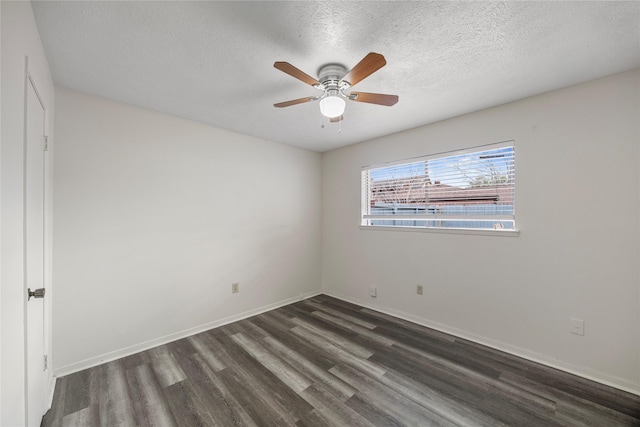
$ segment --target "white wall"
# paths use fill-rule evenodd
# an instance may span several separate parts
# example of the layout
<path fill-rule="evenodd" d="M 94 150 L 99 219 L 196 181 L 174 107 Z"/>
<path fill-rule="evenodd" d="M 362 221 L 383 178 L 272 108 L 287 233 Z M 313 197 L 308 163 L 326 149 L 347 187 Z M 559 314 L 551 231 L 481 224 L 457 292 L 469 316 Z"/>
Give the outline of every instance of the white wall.
<path fill-rule="evenodd" d="M 74 371 L 269 308 L 321 291 L 321 154 L 218 129 L 214 127 L 58 88 L 56 95 L 56 130 L 57 136 L 55 184 L 54 280 L 57 288 L 54 303 L 54 371 L 58 374 Z M 231 283 L 240 282 L 240 293 L 231 294 Z"/>
<path fill-rule="evenodd" d="M 373 307 L 486 344 L 639 393 L 640 379 L 639 163 L 640 71 L 636 70 L 325 153 L 323 159 L 323 285 L 327 293 Z M 519 237 L 503 237 L 360 229 L 360 167 L 367 165 L 512 139 L 516 141 L 516 215 Z M 569 318 L 585 319 L 585 336 L 569 334 Z M 378 288 L 378 298 L 367 296 L 370 285 Z M 416 296 L 415 285 L 424 284 L 424 297 Z"/>
<path fill-rule="evenodd" d="M 23 187 L 24 163 L 23 148 L 24 124 L 25 56 L 29 57 L 29 69 L 46 107 L 47 123 L 53 122 L 54 88 L 46 58 L 38 34 L 30 2 L 17 2 L 1 1 L 0 6 L 1 14 L 1 142 L 0 146 L 1 162 L 0 168 L 1 174 L 0 242 L 1 246 L 0 263 L 1 267 L 0 282 L 1 353 L 0 358 L 0 426 L 17 426 L 25 424 L 25 367 L 24 362 L 25 340 L 25 317 L 26 292 L 23 273 L 24 263 L 23 252 L 24 210 Z M 45 260 L 47 267 L 45 274 L 45 287 L 51 292 L 50 257 L 50 248 L 47 248 Z M 53 149 L 53 129 L 49 126 L 47 130 L 50 142 L 50 152 L 46 155 L 47 166 Z M 50 234 L 50 208 L 46 206 L 46 230 Z M 47 185 L 50 185 L 50 169 L 47 169 Z M 45 198 L 50 204 L 50 190 Z M 50 239 L 48 235 L 46 244 L 50 245 Z"/>

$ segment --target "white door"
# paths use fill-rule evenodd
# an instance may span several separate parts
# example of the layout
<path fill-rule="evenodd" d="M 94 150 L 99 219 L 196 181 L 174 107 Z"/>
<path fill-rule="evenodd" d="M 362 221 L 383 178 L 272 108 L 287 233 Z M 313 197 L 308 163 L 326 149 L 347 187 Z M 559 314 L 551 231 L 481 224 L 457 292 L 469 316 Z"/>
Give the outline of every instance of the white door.
<path fill-rule="evenodd" d="M 46 386 L 44 330 L 44 299 L 39 296 L 28 298 L 27 291 L 43 290 L 44 286 L 44 171 L 44 151 L 45 147 L 44 126 L 44 108 L 30 77 L 27 82 L 25 156 L 25 291 L 27 317 L 26 321 L 27 347 L 27 426 L 39 426 L 46 409 Z"/>

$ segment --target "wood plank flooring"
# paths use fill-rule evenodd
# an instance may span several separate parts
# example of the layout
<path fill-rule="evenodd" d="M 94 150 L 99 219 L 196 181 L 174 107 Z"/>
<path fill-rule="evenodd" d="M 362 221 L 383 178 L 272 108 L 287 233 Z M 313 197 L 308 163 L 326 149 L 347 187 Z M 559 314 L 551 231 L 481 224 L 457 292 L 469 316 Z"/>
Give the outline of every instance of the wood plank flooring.
<path fill-rule="evenodd" d="M 640 397 L 630 394 L 371 310 L 322 295 L 58 379 L 52 407 L 43 420 L 45 426 L 427 426 L 640 426 Z"/>

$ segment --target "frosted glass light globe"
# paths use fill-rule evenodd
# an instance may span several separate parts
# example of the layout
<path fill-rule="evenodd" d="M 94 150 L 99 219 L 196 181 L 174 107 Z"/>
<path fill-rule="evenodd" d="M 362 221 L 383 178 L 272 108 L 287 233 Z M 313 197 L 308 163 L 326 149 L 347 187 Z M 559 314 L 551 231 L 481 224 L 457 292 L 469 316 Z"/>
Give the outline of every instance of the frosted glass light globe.
<path fill-rule="evenodd" d="M 320 110 L 322 115 L 329 118 L 333 118 L 341 116 L 344 113 L 346 104 L 345 100 L 341 96 L 330 95 L 320 100 Z"/>

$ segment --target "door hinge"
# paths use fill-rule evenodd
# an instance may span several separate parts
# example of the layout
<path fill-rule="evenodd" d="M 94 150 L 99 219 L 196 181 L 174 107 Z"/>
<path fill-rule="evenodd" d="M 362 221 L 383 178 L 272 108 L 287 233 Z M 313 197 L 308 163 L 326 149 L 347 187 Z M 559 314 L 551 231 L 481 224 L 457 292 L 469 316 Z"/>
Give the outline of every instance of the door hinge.
<path fill-rule="evenodd" d="M 48 136 L 44 136 L 44 142 L 43 151 L 48 151 Z"/>
<path fill-rule="evenodd" d="M 44 355 L 43 358 L 44 370 L 47 370 L 48 368 L 48 355 Z"/>

